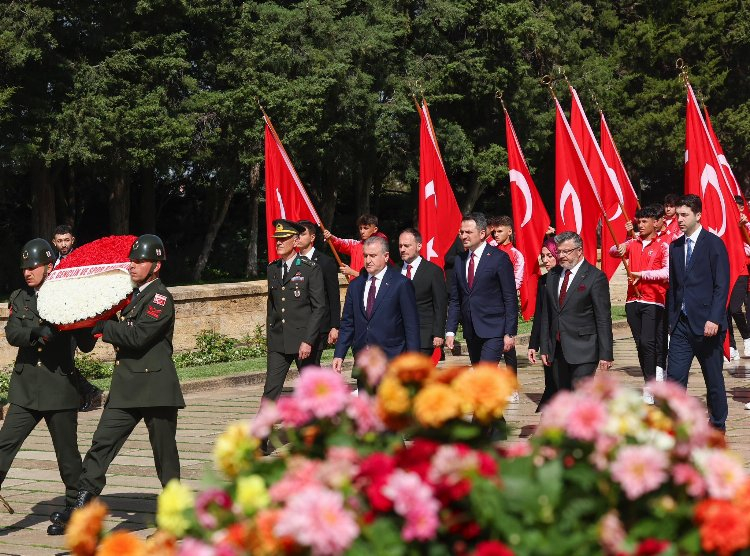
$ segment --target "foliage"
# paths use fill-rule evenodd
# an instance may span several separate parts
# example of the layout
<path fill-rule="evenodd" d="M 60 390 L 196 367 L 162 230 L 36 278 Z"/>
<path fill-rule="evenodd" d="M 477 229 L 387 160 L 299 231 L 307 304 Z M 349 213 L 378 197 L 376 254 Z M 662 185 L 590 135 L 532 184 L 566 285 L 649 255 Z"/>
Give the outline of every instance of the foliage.
<path fill-rule="evenodd" d="M 174 358 L 175 365 L 180 368 L 232 361 L 237 361 L 251 358 L 264 356 L 266 352 L 266 342 L 262 327 L 256 326 L 254 332 L 239 340 L 235 339 L 212 330 L 202 330 L 196 337 L 196 347 L 193 351 L 177 354 Z"/>
<path fill-rule="evenodd" d="M 78 354 L 75 358 L 75 366 L 84 378 L 88 380 L 93 380 L 112 377 L 114 368 L 111 362 L 105 362 L 89 354 Z"/>
<path fill-rule="evenodd" d="M 574 392 L 560 392 L 547 406 L 536 434 L 529 442 L 492 445 L 488 432 L 505 426 L 496 420 L 505 406 L 507 393 L 516 387 L 512 373 L 489 366 L 435 370 L 426 356 L 410 353 L 387 364 L 381 351 L 369 351 L 357 361 L 368 390 L 352 397 L 342 376 L 330 370 L 310 367 L 303 372 L 293 396 L 264 404 L 255 420 L 232 423 L 217 439 L 213 455 L 223 478 L 197 494 L 175 480 L 159 496 L 157 514 L 159 534 L 183 539 L 179 553 L 362 555 L 369 554 L 424 555 L 662 555 L 747 552 L 750 545 L 750 517 L 747 512 L 750 482 L 739 458 L 725 449 L 724 437 L 709 427 L 702 404 L 674 382 L 650 383 L 655 405 L 645 405 L 640 392 L 620 386 L 611 374 L 599 374 Z M 261 447 L 284 436 L 288 444 L 276 458 L 261 458 Z M 466 411 L 474 413 L 471 422 L 462 418 Z M 77 544 L 91 539 L 76 537 Z"/>

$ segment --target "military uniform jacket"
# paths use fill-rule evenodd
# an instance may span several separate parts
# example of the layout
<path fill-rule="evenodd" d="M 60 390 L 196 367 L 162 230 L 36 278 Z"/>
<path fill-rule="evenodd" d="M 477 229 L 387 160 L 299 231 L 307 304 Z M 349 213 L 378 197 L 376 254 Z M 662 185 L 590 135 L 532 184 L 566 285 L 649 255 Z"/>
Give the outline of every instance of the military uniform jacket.
<path fill-rule="evenodd" d="M 267 350 L 288 354 L 298 353 L 301 342 L 305 342 L 315 347 L 321 333 L 327 325 L 329 318 L 324 283 L 321 268 L 316 263 L 298 255 L 294 260 L 284 280 L 282 280 L 282 260 L 275 261 L 268 266 L 267 337 Z"/>
<path fill-rule="evenodd" d="M 174 302 L 172 296 L 158 277 L 148 284 L 133 301 L 121 311 L 119 321 L 105 321 L 102 337 L 103 341 L 113 344 L 116 354 L 115 366 L 109 395 L 106 406 L 113 408 L 137 408 L 162 406 L 184 408 L 185 404 L 172 357 L 173 349 L 172 343 L 175 319 Z"/>
<path fill-rule="evenodd" d="M 19 348 L 10 383 L 9 402 L 28 409 L 39 411 L 52 411 L 77 409 L 80 402 L 76 386 L 77 381 L 74 364 L 74 354 L 77 344 L 84 352 L 92 351 L 96 341 L 90 334 L 90 329 L 57 333 L 46 342 L 41 339 L 31 340 L 31 330 L 44 324 L 37 312 L 37 296 L 32 288 L 17 289 L 11 296 L 9 306 L 10 314 L 5 330 L 8 343 Z"/>

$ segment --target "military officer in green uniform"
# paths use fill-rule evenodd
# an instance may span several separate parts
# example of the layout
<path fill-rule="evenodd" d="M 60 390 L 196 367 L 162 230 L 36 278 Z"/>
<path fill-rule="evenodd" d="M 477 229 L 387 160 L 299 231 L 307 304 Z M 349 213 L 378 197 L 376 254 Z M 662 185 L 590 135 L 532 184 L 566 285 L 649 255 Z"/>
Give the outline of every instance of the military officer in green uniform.
<path fill-rule="evenodd" d="M 281 257 L 269 265 L 267 270 L 268 288 L 267 315 L 267 375 L 262 398 L 274 400 L 278 399 L 292 361 L 296 363 L 298 369 L 314 363 L 315 350 L 328 317 L 323 276 L 320 267 L 313 261 L 299 255 L 296 249 L 300 233 L 306 229 L 296 222 L 280 219 L 274 221 L 277 256 Z"/>
<path fill-rule="evenodd" d="M 107 469 L 137 424 L 144 420 L 149 433 L 157 474 L 163 487 L 172 479 L 180 477 L 180 467 L 176 439 L 178 409 L 186 407 L 172 357 L 175 314 L 173 298 L 159 278 L 159 273 L 166 256 L 162 240 L 153 234 L 141 235 L 133 244 L 130 253 L 130 276 L 136 288 L 129 304 L 122 310 L 118 321 L 98 321 L 93 330 L 93 334 L 101 334 L 102 340 L 113 345 L 116 353 L 115 367 L 108 398 L 93 438 L 92 446 L 84 458 L 76 507 L 84 506 L 92 497 L 99 495 L 105 486 Z"/>
<path fill-rule="evenodd" d="M 66 489 L 66 509 L 52 513 L 48 534 L 62 534 L 61 522 L 67 522 L 76 499 L 81 468 L 81 458 L 77 443 L 77 414 L 79 403 L 74 356 L 76 345 L 84 351 L 92 351 L 96 341 L 91 335 L 91 328 L 60 333 L 40 318 L 37 309 L 37 292 L 52 270 L 54 261 L 52 248 L 46 240 L 38 238 L 28 242 L 23 248 L 21 262 L 26 287 L 13 292 L 10 298 L 10 315 L 5 329 L 8 343 L 19 348 L 10 383 L 9 396 L 10 408 L 0 430 L 0 484 L 4 480 L 17 453 L 25 440 L 41 419 L 45 420 L 53 442 L 60 474 Z"/>

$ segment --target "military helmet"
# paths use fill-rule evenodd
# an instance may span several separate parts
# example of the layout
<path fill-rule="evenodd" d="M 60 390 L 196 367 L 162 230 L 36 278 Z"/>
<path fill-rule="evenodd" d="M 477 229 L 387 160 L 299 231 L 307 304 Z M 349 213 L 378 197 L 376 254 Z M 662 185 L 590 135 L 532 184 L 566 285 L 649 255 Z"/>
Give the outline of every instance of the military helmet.
<path fill-rule="evenodd" d="M 23 269 L 32 268 L 42 265 L 54 263 L 53 251 L 51 246 L 48 241 L 42 238 L 36 238 L 26 243 L 22 250 L 20 268 Z"/>
<path fill-rule="evenodd" d="M 162 241 L 158 236 L 151 234 L 144 234 L 137 238 L 130 249 L 129 259 L 137 261 L 166 261 L 166 252 Z"/>

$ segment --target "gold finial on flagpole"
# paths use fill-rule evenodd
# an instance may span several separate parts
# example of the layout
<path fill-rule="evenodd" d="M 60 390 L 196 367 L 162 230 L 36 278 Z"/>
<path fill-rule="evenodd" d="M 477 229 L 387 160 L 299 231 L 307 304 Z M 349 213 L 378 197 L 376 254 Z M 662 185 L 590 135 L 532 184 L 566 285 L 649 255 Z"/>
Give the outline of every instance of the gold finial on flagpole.
<path fill-rule="evenodd" d="M 600 106 L 595 92 L 592 92 L 591 94 L 591 98 L 596 107 L 596 108 L 601 115 L 602 112 L 601 108 Z"/>
<path fill-rule="evenodd" d="M 570 89 L 571 85 L 568 79 L 563 66 L 558 66 L 554 67 L 559 75 L 561 75 L 564 80 Z"/>
<path fill-rule="evenodd" d="M 503 97 L 504 93 L 504 91 L 498 90 L 496 90 L 495 95 L 496 99 L 498 99 L 503 109 L 503 110 L 507 112 L 507 109 L 504 103 Z"/>
<path fill-rule="evenodd" d="M 540 83 L 548 88 L 552 96 L 556 101 L 556 97 L 557 98 L 553 89 L 554 82 L 555 82 L 554 78 L 551 75 L 547 74 L 541 78 Z"/>
<path fill-rule="evenodd" d="M 686 86 L 688 85 L 689 81 L 688 71 L 688 67 L 682 58 L 678 58 L 675 63 L 676 69 L 678 69 L 680 73 L 680 77 L 683 81 Z"/>

